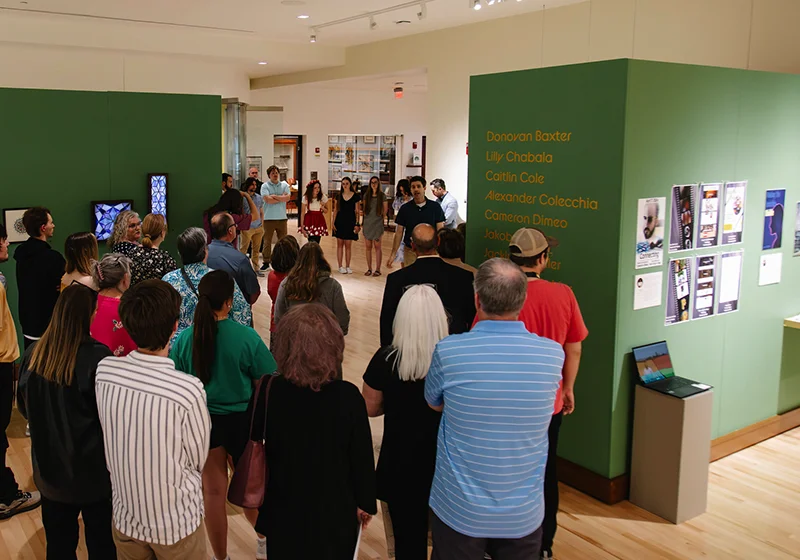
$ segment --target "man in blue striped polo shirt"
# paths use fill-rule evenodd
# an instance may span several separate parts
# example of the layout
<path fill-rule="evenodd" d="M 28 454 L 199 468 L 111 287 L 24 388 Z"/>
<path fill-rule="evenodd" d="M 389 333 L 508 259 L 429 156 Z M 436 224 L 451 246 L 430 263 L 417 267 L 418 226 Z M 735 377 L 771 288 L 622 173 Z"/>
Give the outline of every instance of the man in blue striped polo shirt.
<path fill-rule="evenodd" d="M 437 344 L 425 383 L 425 397 L 430 406 L 443 412 L 439 433 L 436 467 L 430 502 L 433 513 L 433 560 L 481 560 L 487 552 L 495 560 L 528 560 L 539 557 L 544 511 L 543 482 L 548 450 L 548 430 L 564 360 L 564 351 L 558 343 L 529 333 L 518 317 L 526 298 L 527 278 L 519 267 L 507 260 L 496 258 L 484 262 L 475 276 L 476 305 L 479 322 L 471 332 L 449 336 Z"/>

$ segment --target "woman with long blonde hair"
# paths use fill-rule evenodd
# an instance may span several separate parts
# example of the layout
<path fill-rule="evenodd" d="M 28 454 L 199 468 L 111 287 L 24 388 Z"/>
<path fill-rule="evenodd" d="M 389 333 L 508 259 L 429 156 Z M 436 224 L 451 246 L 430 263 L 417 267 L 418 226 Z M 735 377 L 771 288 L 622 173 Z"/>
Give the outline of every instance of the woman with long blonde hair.
<path fill-rule="evenodd" d="M 107 244 L 111 252 L 121 254 L 133 259 L 141 248 L 140 240 L 142 231 L 142 222 L 139 217 L 138 213 L 131 210 L 126 210 L 119 213 L 116 218 L 111 236 L 107 239 Z"/>
<path fill-rule="evenodd" d="M 435 345 L 449 334 L 447 316 L 438 294 L 433 288 L 425 285 L 414 285 L 407 290 L 399 302 L 393 325 L 393 344 L 381 348 L 373 357 L 363 377 L 364 382 L 362 391 L 370 418 L 385 415 L 383 440 L 376 470 L 378 497 L 387 507 L 393 534 L 397 560 L 427 560 L 428 526 L 428 502 L 435 468 L 438 430 L 441 414 L 428 407 L 424 394 L 425 378 L 430 367 Z"/>
<path fill-rule="evenodd" d="M 374 176 L 370 178 L 363 200 L 363 230 L 365 242 L 368 270 L 364 275 L 369 276 L 381 276 L 382 252 L 382 238 L 384 231 L 384 219 L 388 212 L 388 202 L 382 189 L 379 177 Z M 376 265 L 374 272 L 372 264 L 372 253 L 374 248 Z"/>
<path fill-rule="evenodd" d="M 161 250 L 160 246 L 164 240 L 167 232 L 167 224 L 164 216 L 157 214 L 147 214 L 142 223 L 142 237 L 140 250 L 132 257 L 131 280 L 131 286 L 144 280 L 151 279 L 160 279 L 168 273 L 179 268 L 172 256 L 167 251 Z"/>
<path fill-rule="evenodd" d="M 74 284 L 65 288 L 57 301 L 52 319 L 42 337 L 26 354 L 20 375 L 18 408 L 29 419 L 31 436 L 31 452 L 35 483 L 42 495 L 42 521 L 44 526 L 48 557 L 74 558 L 79 538 L 78 515 L 83 517 L 87 547 L 89 560 L 117 558 L 112 534 L 111 482 L 105 459 L 103 436 L 96 405 L 95 388 L 95 373 L 100 360 L 112 355 L 108 348 L 90 336 L 90 325 L 97 307 L 97 292 L 81 284 Z"/>

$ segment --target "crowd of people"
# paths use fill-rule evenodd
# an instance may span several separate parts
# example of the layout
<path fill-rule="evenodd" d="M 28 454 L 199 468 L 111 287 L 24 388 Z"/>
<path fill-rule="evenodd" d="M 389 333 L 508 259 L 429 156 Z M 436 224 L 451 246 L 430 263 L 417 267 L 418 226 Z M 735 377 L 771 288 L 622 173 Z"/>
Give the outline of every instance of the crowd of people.
<path fill-rule="evenodd" d="M 457 229 L 457 206 L 440 179 L 431 184 L 439 202 L 426 198 L 424 177 L 399 182 L 395 201 L 397 227 L 387 267 L 399 261 L 403 266 L 387 276 L 380 315 L 380 343 L 363 375 L 363 390 L 343 379 L 343 355 L 351 320 L 343 289 L 318 242 L 327 233 L 326 197 L 317 181 L 304 194 L 302 232 L 309 240 L 300 247 L 295 237 L 281 234 L 273 249 L 272 234 L 285 230 L 286 189 L 270 168 L 270 180 L 260 185 L 255 172 L 238 191 L 224 175 L 221 200 L 204 215 L 204 228 L 189 227 L 176 238 L 180 266 L 159 246 L 167 232 L 164 217 L 123 211 L 117 218 L 107 254 L 99 258 L 97 240 L 88 232 L 68 236 L 63 256 L 49 245 L 55 226 L 48 208 L 29 208 L 22 220 L 29 237 L 15 251 L 20 323 L 24 342 L 16 406 L 29 422 L 35 491 L 22 491 L 4 460 L 13 395 L 13 364 L 21 356 L 4 282 L 0 282 L 0 519 L 41 506 L 48 558 L 76 558 L 79 515 L 83 517 L 89 559 L 206 558 L 206 537 L 216 560 L 228 559 L 229 472 L 248 477 L 248 485 L 265 489 L 260 506 L 243 509 L 256 534 L 256 559 L 351 559 L 357 549 L 359 536 L 382 505 L 388 550 L 399 560 L 426 560 L 431 534 L 435 560 L 551 558 L 558 506 L 556 450 L 562 417 L 575 411 L 574 389 L 586 327 L 570 287 L 541 279 L 557 241 L 530 227 L 517 230 L 509 245 L 509 259 L 488 259 L 477 270 L 464 263 L 464 235 Z M 332 218 L 340 274 L 350 273 L 351 244 L 363 230 L 368 250 L 368 276 L 380 276 L 380 244 L 389 203 L 376 181 L 359 193 L 344 178 Z M 253 327 L 252 308 L 261 294 L 259 252 L 270 271 L 265 285 L 272 304 L 269 347 Z M 384 431 L 376 469 L 369 417 L 384 416 Z M 251 471 L 246 448 L 263 442 L 267 468 Z M 0 223 L 0 262 L 9 260 L 7 234 Z"/>

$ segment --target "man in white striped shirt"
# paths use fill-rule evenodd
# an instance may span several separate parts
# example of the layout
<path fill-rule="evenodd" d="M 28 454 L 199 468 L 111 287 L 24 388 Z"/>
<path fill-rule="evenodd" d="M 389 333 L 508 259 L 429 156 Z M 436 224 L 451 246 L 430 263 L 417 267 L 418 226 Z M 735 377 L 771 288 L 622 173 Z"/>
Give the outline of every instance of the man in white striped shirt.
<path fill-rule="evenodd" d="M 425 398 L 432 408 L 443 411 L 438 438 L 436 468 L 430 499 L 433 512 L 433 560 L 482 560 L 487 552 L 496 560 L 528 560 L 537 558 L 540 550 L 544 512 L 543 484 L 548 448 L 548 430 L 564 360 L 564 351 L 558 343 L 529 333 L 518 317 L 526 298 L 527 278 L 518 266 L 504 259 L 492 259 L 482 264 L 475 277 L 476 305 L 479 321 L 471 332 L 450 336 L 437 343 L 425 384 Z"/>
<path fill-rule="evenodd" d="M 160 560 L 206 558 L 203 516 L 202 470 L 209 450 L 210 421 L 204 388 L 199 380 L 176 370 L 173 361 L 167 357 L 169 341 L 176 328 L 180 313 L 181 297 L 173 287 L 160 280 L 146 280 L 126 291 L 121 300 L 119 310 L 122 323 L 139 349 L 124 357 L 108 357 L 98 364 L 96 383 L 97 406 L 104 436 L 106 461 L 111 477 L 113 496 L 114 538 L 119 559 L 130 560 L 156 557 Z"/>

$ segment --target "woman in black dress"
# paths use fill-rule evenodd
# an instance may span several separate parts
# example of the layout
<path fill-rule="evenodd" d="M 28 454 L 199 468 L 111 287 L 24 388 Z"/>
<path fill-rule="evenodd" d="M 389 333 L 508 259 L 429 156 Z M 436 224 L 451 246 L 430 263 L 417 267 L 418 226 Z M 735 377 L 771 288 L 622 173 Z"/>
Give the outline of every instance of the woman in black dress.
<path fill-rule="evenodd" d="M 434 349 L 437 343 L 449 334 L 447 317 L 439 296 L 433 288 L 423 285 L 415 285 L 408 289 L 399 302 L 394 323 L 392 344 L 382 348 L 374 355 L 363 377 L 364 383 L 362 390 L 370 417 L 385 415 L 384 433 L 377 469 L 377 497 L 388 506 L 390 521 L 384 516 L 384 525 L 393 529 L 396 560 L 427 560 L 428 545 L 429 496 L 435 469 L 438 430 L 441 414 L 428 406 L 424 396 L 425 377 L 429 369 Z"/>
<path fill-rule="evenodd" d="M 269 469 L 265 500 L 259 511 L 256 531 L 267 536 L 267 557 L 271 560 L 349 560 L 354 557 L 360 525 L 365 528 L 377 510 L 372 441 L 365 403 L 357 388 L 351 383 L 335 379 L 343 359 L 344 337 L 333 313 L 319 303 L 293 307 L 281 320 L 276 339 L 275 355 L 280 375 L 274 379 L 269 390 L 266 423 L 266 458 Z M 263 405 L 256 410 L 255 432 L 260 432 L 264 416 Z M 265 385 L 257 402 L 264 402 Z"/>
<path fill-rule="evenodd" d="M 359 203 L 362 196 L 353 190 L 353 183 L 349 177 L 342 177 L 341 182 L 341 189 L 339 195 L 335 200 L 333 226 L 333 236 L 337 238 L 337 257 L 340 274 L 352 274 L 353 272 L 350 266 L 351 261 L 352 241 L 357 240 L 360 229 L 358 218 Z M 342 266 L 343 251 L 345 255 L 346 268 Z"/>

